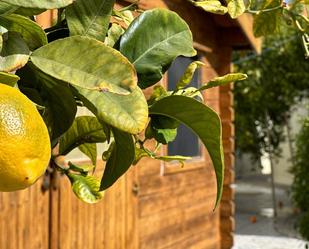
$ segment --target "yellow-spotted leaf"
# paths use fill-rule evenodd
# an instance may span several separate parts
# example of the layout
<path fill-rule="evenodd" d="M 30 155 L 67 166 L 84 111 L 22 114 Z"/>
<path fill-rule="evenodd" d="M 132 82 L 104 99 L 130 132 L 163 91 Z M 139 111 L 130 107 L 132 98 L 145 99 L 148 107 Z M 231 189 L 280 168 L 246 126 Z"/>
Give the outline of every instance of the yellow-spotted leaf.
<path fill-rule="evenodd" d="M 137 79 L 135 70 L 132 64 L 122 55 L 116 50 L 107 46 L 102 42 L 95 39 L 83 36 L 73 36 L 52 42 L 38 49 L 32 53 L 31 58 L 34 65 L 47 74 L 55 78 L 66 82 L 74 86 L 98 92 L 111 92 L 119 94 L 128 94 L 136 88 L 137 84 Z"/>
<path fill-rule="evenodd" d="M 78 198 L 84 202 L 91 204 L 96 203 L 102 199 L 104 195 L 103 196 L 103 191 L 100 191 L 100 181 L 96 178 L 92 176 L 88 176 L 80 175 L 69 173 L 68 176 L 71 182 L 73 191 L 77 197 Z"/>

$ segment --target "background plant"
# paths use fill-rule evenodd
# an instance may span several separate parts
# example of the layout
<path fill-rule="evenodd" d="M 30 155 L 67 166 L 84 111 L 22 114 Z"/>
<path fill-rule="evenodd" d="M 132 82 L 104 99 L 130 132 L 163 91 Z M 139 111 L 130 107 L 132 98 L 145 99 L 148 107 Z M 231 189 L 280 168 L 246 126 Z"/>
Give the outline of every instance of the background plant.
<path fill-rule="evenodd" d="M 280 156 L 280 143 L 285 140 L 284 130 L 289 123 L 290 115 L 293 110 L 304 97 L 308 96 L 309 90 L 309 65 L 303 55 L 303 49 L 300 37 L 298 32 L 286 27 L 280 34 L 269 36 L 264 39 L 262 55 L 258 56 L 248 53 L 238 53 L 235 57 L 235 70 L 239 72 L 246 72 L 249 78 L 240 84 L 235 84 L 234 92 L 235 96 L 235 115 L 236 137 L 237 149 L 242 153 L 249 153 L 254 161 L 259 161 L 262 154 L 266 152 L 270 152 L 275 155 Z"/>
<path fill-rule="evenodd" d="M 292 187 L 292 195 L 296 205 L 301 211 L 301 213 L 298 226 L 299 226 L 299 230 L 302 236 L 307 240 L 309 240 L 309 198 L 308 200 L 309 192 L 309 166 L 308 162 L 309 158 L 309 118 L 307 117 L 303 122 L 301 130 L 297 137 L 296 143 L 296 147 L 295 160 L 294 166 L 291 171 L 294 175 L 294 179 Z"/>

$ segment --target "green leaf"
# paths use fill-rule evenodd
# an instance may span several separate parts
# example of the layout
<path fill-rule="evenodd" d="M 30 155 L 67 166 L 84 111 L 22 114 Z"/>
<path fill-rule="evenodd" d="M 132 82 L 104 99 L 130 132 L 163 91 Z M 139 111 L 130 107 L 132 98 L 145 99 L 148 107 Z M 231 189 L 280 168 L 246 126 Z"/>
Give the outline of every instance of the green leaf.
<path fill-rule="evenodd" d="M 121 20 L 119 21 L 123 21 L 128 27 L 131 24 L 134 19 L 134 17 L 132 13 L 132 11 L 128 10 L 119 11 L 114 9 L 112 13 L 115 18 Z"/>
<path fill-rule="evenodd" d="M 102 92 L 92 91 L 85 89 L 76 87 L 79 95 L 82 100 L 87 108 L 96 115 L 99 120 L 121 130 L 132 134 L 136 134 L 142 131 L 145 127 L 147 123 L 148 119 L 148 108 L 146 100 L 142 91 L 137 87 L 131 94 L 127 95 L 120 95 L 106 92 Z"/>
<path fill-rule="evenodd" d="M 4 84 L 14 87 L 16 84 L 20 79 L 17 75 L 1 72 L 0 73 L 0 81 L 3 85 Z"/>
<path fill-rule="evenodd" d="M 154 86 L 152 94 L 149 99 L 148 102 L 149 105 L 153 104 L 156 101 L 160 99 L 169 95 L 169 94 L 166 90 L 162 85 L 157 85 L 155 86 Z"/>
<path fill-rule="evenodd" d="M 96 117 L 88 116 L 80 116 L 75 119 L 72 125 L 68 131 L 61 137 L 60 142 L 59 151 L 59 155 L 66 155 L 75 148 L 85 143 L 102 143 L 106 141 L 106 138 L 102 124 L 98 121 Z"/>
<path fill-rule="evenodd" d="M 97 40 L 91 38 L 79 36 L 74 36 L 52 42 L 38 49 L 32 53 L 31 58 L 32 62 L 42 71 L 58 79 L 69 83 L 72 85 L 91 90 L 94 92 L 112 92 L 120 94 L 128 94 L 136 88 L 137 81 L 135 71 L 133 66 L 127 59 L 114 49 L 107 46 L 103 43 Z"/>
<path fill-rule="evenodd" d="M 20 33 L 23 38 L 29 47 L 31 51 L 46 44 L 47 44 L 47 38 L 44 31 L 43 30 L 39 25 L 24 16 L 13 14 L 5 16 L 0 16 L 0 25 L 6 28 L 7 30 L 16 32 Z"/>
<path fill-rule="evenodd" d="M 143 149 L 136 147 L 135 148 L 135 158 L 132 164 L 135 165 L 144 157 L 151 157 L 149 153 L 148 153 Z"/>
<path fill-rule="evenodd" d="M 100 181 L 96 178 L 92 176 L 86 176 L 69 173 L 68 176 L 71 181 L 72 185 L 72 189 L 76 196 L 81 200 L 87 203 L 96 203 L 102 199 L 104 195 L 102 191 L 100 191 Z"/>
<path fill-rule="evenodd" d="M 191 157 L 188 157 L 176 155 L 174 156 L 156 156 L 155 159 L 160 160 L 167 162 L 177 161 L 183 165 L 184 167 L 184 161 L 192 159 Z"/>
<path fill-rule="evenodd" d="M 177 135 L 177 129 L 155 129 L 154 127 L 150 127 L 152 128 L 153 138 L 155 138 L 157 142 L 164 144 L 166 144 L 170 142 L 174 141 Z"/>
<path fill-rule="evenodd" d="M 96 143 L 85 143 L 83 144 L 82 144 L 78 147 L 80 151 L 90 158 L 94 166 L 95 164 L 96 166 L 97 158 L 97 147 Z"/>
<path fill-rule="evenodd" d="M 24 66 L 27 63 L 29 59 L 30 51 L 27 45 L 19 33 L 13 32 L 8 32 L 4 34 L 3 35 L 3 42 L 2 49 L 0 55 L 0 71 L 6 72 L 10 72 L 15 71 L 20 68 Z"/>
<path fill-rule="evenodd" d="M 114 46 L 120 38 L 123 33 L 124 33 L 124 29 L 119 25 L 115 23 L 113 23 L 108 31 L 107 36 L 104 42 L 107 46 L 114 47 Z"/>
<path fill-rule="evenodd" d="M 76 0 L 74 3 L 66 8 L 66 18 L 70 32 L 70 35 L 82 35 L 92 37 L 98 40 L 104 41 L 108 28 L 112 10 L 115 0 Z"/>
<path fill-rule="evenodd" d="M 188 0 L 196 6 L 201 8 L 206 11 L 211 13 L 223 15 L 227 13 L 228 10 L 227 7 L 223 6 L 219 0 L 214 0 L 198 1 Z"/>
<path fill-rule="evenodd" d="M 268 35 L 276 33 L 280 31 L 282 9 L 276 9 L 272 11 L 262 12 L 254 16 L 253 30 L 255 37 L 259 37 Z M 262 9 L 266 9 L 273 8 L 277 7 L 281 5 L 281 0 L 271 0 L 267 1 L 266 1 Z"/>
<path fill-rule="evenodd" d="M 69 87 L 64 83 L 45 74 L 37 69 L 30 63 L 29 63 L 16 73 L 21 79 L 19 83 L 19 87 L 23 93 L 27 95 L 31 100 L 40 105 L 46 106 L 42 115 L 46 123 L 49 130 L 51 139 L 53 140 L 59 137 L 70 128 L 74 120 L 77 110 L 76 102 Z"/>
<path fill-rule="evenodd" d="M 200 89 L 198 89 L 194 87 L 187 87 L 189 88 L 182 89 L 175 92 L 169 92 L 170 94 L 168 95 L 180 95 L 189 97 L 194 98 L 202 102 L 204 101 L 204 97 L 203 96 L 199 90 Z"/>
<path fill-rule="evenodd" d="M 0 30 L 0 52 L 1 52 L 3 45 L 3 38 L 2 33 Z M 6 33 L 5 31 L 4 33 Z M 1 29 L 1 26 L 0 28 Z"/>
<path fill-rule="evenodd" d="M 174 12 L 162 9 L 155 9 L 146 11 L 133 21 L 121 38 L 120 45 L 120 50 L 134 65 L 138 74 L 138 83 L 141 88 L 149 87 L 160 80 L 165 72 L 176 57 L 181 55 L 189 57 L 196 55 L 196 52 L 193 47 L 193 41 L 191 32 L 186 22 L 182 19 Z"/>
<path fill-rule="evenodd" d="M 29 16 L 39 15 L 40 14 L 47 10 L 46 9 L 32 8 L 19 7 L 13 12 L 16 14 L 28 17 Z"/>
<path fill-rule="evenodd" d="M 173 95 L 168 97 L 167 97 L 160 100 L 150 107 L 150 114 L 155 115 L 163 115 L 167 117 L 172 118 L 184 124 L 195 132 L 199 137 L 207 149 L 212 160 L 216 174 L 217 182 L 217 195 L 216 206 L 217 206 L 222 195 L 224 171 L 224 158 L 222 142 L 222 137 L 221 122 L 217 113 L 207 106 L 191 98 L 182 96 Z"/>
<path fill-rule="evenodd" d="M 208 82 L 208 83 L 199 88 L 199 92 L 200 91 L 215 87 L 231 83 L 232 82 L 241 81 L 246 79 L 249 77 L 245 74 L 241 73 L 231 73 L 220 77 L 216 77 Z"/>
<path fill-rule="evenodd" d="M 117 180 L 120 177 L 127 171 L 133 162 L 135 157 L 135 147 L 133 139 L 131 135 L 113 128 L 112 130 L 113 132 L 115 143 L 112 153 L 107 162 L 104 172 L 103 177 L 101 181 L 100 190 L 104 190 L 108 188 L 114 184 Z"/>
<path fill-rule="evenodd" d="M 150 139 L 153 138 L 160 143 L 165 144 L 174 141 L 177 135 L 177 129 L 179 125 L 179 123 L 173 119 L 164 116 L 152 115 L 151 117 L 151 121 L 150 121 L 145 133 L 146 138 Z"/>
<path fill-rule="evenodd" d="M 192 159 L 191 157 L 179 156 L 180 155 L 170 156 L 158 156 L 153 152 L 146 149 L 142 149 L 137 147 L 135 147 L 135 158 L 133 164 L 134 165 L 136 165 L 143 157 L 147 157 L 163 161 L 168 162 L 177 161 L 182 164 L 183 167 L 184 165 L 184 161 Z"/>
<path fill-rule="evenodd" d="M 0 3 L 0 15 L 10 14 L 14 12 L 14 11 L 18 9 L 18 7 L 10 4 L 9 3 L 1 2 Z"/>
<path fill-rule="evenodd" d="M 109 159 L 111 155 L 113 150 L 114 150 L 115 143 L 116 142 L 112 141 L 109 146 L 107 150 L 102 153 L 102 160 L 104 161 L 108 161 L 108 159 Z"/>
<path fill-rule="evenodd" d="M 77 164 L 79 165 L 73 164 L 73 163 L 69 161 L 68 163 L 69 167 L 70 170 L 81 173 L 87 173 L 92 170 L 94 170 L 95 166 L 93 165 L 86 165 L 82 164 L 84 165 Z"/>
<path fill-rule="evenodd" d="M 246 10 L 246 8 L 244 0 L 228 0 L 227 6 L 229 15 L 233 18 L 236 18 L 243 14 Z"/>
<path fill-rule="evenodd" d="M 34 8 L 47 9 L 53 9 L 62 8 L 66 6 L 67 6 L 73 2 L 73 0 L 2 0 L 0 1 L 4 2 L 20 7 Z"/>
<path fill-rule="evenodd" d="M 176 90 L 182 89 L 183 88 L 187 86 L 191 81 L 193 77 L 196 70 L 202 66 L 206 65 L 205 64 L 199 61 L 194 61 L 189 65 L 181 78 L 176 85 Z"/>

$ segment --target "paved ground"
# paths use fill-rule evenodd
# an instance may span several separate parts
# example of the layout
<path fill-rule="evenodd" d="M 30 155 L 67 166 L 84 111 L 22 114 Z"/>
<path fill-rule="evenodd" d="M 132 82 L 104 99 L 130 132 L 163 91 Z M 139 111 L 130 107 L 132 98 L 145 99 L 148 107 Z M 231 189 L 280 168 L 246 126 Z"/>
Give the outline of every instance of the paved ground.
<path fill-rule="evenodd" d="M 236 186 L 236 230 L 235 245 L 233 249 L 306 249 L 306 243 L 301 240 L 295 228 L 295 224 L 297 217 L 294 210 L 293 210 L 287 190 L 283 188 L 277 188 L 276 191 L 278 214 L 277 218 L 273 219 L 273 208 L 271 190 L 268 176 L 251 176 L 238 180 Z"/>
<path fill-rule="evenodd" d="M 277 237 L 267 236 L 258 236 L 240 235 L 236 235 L 235 238 L 235 245 L 232 249 L 306 249 L 306 243 L 300 240 L 292 238 Z"/>

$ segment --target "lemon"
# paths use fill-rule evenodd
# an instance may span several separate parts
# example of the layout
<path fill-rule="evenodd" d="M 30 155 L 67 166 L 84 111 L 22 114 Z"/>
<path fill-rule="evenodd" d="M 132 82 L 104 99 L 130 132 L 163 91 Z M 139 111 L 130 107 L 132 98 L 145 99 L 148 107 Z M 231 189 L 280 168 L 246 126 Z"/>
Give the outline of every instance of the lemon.
<path fill-rule="evenodd" d="M 34 183 L 45 171 L 49 162 L 51 154 L 50 141 L 48 131 L 44 122 L 33 103 L 17 89 L 0 83 L 0 191 L 14 191 L 26 188 Z"/>

